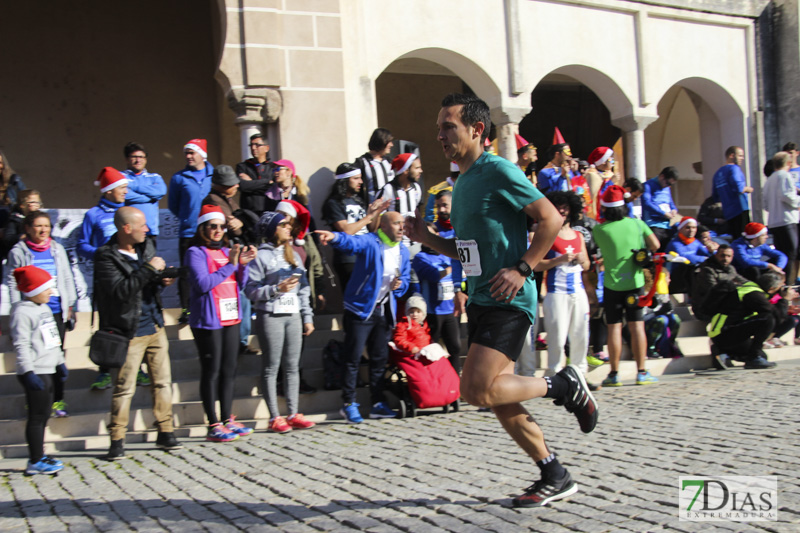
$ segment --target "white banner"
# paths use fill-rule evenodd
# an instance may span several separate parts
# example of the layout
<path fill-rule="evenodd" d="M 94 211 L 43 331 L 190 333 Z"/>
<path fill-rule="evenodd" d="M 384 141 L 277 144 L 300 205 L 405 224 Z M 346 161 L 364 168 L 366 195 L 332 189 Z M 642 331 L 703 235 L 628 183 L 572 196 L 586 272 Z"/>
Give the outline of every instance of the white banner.
<path fill-rule="evenodd" d="M 51 237 L 65 248 L 70 259 L 78 296 L 78 311 L 91 311 L 92 282 L 93 278 L 93 262 L 77 255 L 76 249 L 86 209 L 46 209 L 51 218 L 52 228 Z M 168 209 L 161 209 L 159 235 L 157 239 L 158 255 L 164 258 L 168 266 L 179 266 L 179 221 Z M 180 307 L 177 289 L 177 282 L 162 292 L 162 300 L 164 308 Z M 8 315 L 10 310 L 8 286 L 4 283 L 7 276 L 3 275 L 3 282 L 0 291 L 0 315 Z M 4 274 L 6 269 L 4 264 Z"/>

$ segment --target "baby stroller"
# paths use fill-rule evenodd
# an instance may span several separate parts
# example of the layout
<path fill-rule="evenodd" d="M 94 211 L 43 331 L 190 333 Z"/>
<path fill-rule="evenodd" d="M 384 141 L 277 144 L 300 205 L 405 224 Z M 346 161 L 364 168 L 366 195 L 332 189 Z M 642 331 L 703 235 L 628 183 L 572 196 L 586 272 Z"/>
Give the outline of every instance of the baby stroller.
<path fill-rule="evenodd" d="M 444 413 L 459 411 L 460 379 L 446 356 L 433 361 L 420 354 L 415 355 L 398 349 L 393 342 L 390 342 L 390 362 L 385 375 L 386 385 L 385 389 L 399 399 L 398 418 L 415 417 L 418 409 L 442 407 Z"/>

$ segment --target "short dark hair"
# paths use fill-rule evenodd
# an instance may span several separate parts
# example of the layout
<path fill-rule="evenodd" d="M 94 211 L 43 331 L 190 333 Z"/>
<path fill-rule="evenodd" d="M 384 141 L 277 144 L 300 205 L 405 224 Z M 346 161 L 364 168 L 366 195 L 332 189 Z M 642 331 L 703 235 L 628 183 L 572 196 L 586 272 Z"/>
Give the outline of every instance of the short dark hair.
<path fill-rule="evenodd" d="M 721 245 L 720 243 L 717 249 L 717 252 L 728 250 L 728 249 L 733 250 L 732 246 L 728 244 L 722 243 Z"/>
<path fill-rule="evenodd" d="M 39 218 L 47 218 L 50 222 L 50 216 L 46 212 L 39 210 L 28 213 L 23 220 L 23 227 L 32 227 L 35 220 Z"/>
<path fill-rule="evenodd" d="M 486 103 L 476 96 L 467 94 L 457 93 L 452 93 L 445 96 L 441 103 L 441 108 L 450 107 L 458 105 L 462 105 L 460 120 L 467 126 L 472 126 L 479 122 L 484 123 L 484 130 L 481 136 L 481 141 L 485 141 L 489 134 L 491 127 L 490 109 Z"/>
<path fill-rule="evenodd" d="M 763 168 L 763 172 L 766 177 L 770 177 L 775 171 L 774 161 L 770 158 L 765 164 Z"/>
<path fill-rule="evenodd" d="M 251 142 L 257 139 L 261 139 L 265 142 L 263 143 L 269 145 L 269 141 L 265 134 L 261 133 L 256 133 L 252 135 L 251 135 L 249 139 L 250 143 Z"/>
<path fill-rule="evenodd" d="M 784 284 L 784 280 L 781 275 L 776 272 L 768 272 L 758 276 L 757 283 L 762 290 L 766 292 L 773 288 L 782 286 Z"/>
<path fill-rule="evenodd" d="M 448 196 L 452 197 L 452 191 L 450 190 L 443 190 L 438 192 L 435 196 L 435 200 L 438 200 L 444 197 Z"/>
<path fill-rule="evenodd" d="M 627 178 L 624 183 L 623 187 L 628 189 L 630 193 L 643 192 L 643 186 L 641 182 L 636 178 Z"/>
<path fill-rule="evenodd" d="M 134 152 L 141 151 L 145 153 L 145 157 L 147 155 L 147 151 L 145 150 L 144 146 L 139 143 L 133 142 L 128 142 L 124 148 L 124 157 L 127 158 L 131 156 Z"/>
<path fill-rule="evenodd" d="M 603 215 L 604 219 L 608 222 L 612 222 L 622 220 L 628 216 L 628 212 L 627 207 L 623 205 L 624 206 L 610 207 L 603 207 Z"/>
<path fill-rule="evenodd" d="M 570 145 L 567 143 L 559 143 L 551 146 L 548 150 L 547 157 L 548 155 L 548 160 L 554 159 L 556 154 L 563 152 L 565 147 Z"/>
<path fill-rule="evenodd" d="M 369 150 L 376 151 L 383 150 L 394 138 L 390 131 L 384 128 L 376 128 L 371 135 L 368 145 Z"/>
<path fill-rule="evenodd" d="M 726 149 L 724 156 L 727 158 L 730 156 L 735 154 L 737 149 L 738 149 L 742 148 L 738 146 L 731 146 Z"/>
<path fill-rule="evenodd" d="M 679 173 L 677 168 L 673 166 L 668 166 L 663 169 L 660 173 L 665 179 L 678 181 L 679 177 Z"/>
<path fill-rule="evenodd" d="M 523 146 L 517 150 L 517 157 L 521 159 L 528 151 L 533 150 L 536 148 L 532 145 L 530 144 L 526 144 L 528 145 Z"/>
<path fill-rule="evenodd" d="M 794 151 L 798 150 L 798 146 L 796 143 L 792 142 L 788 142 L 782 147 L 782 151 Z"/>
<path fill-rule="evenodd" d="M 565 206 L 569 209 L 566 219 L 570 225 L 576 224 L 580 220 L 583 207 L 580 197 L 572 191 L 554 191 L 547 194 L 546 197 L 555 207 Z"/>
<path fill-rule="evenodd" d="M 702 233 L 710 231 L 710 229 L 706 226 L 698 223 L 697 232 L 698 235 Z"/>

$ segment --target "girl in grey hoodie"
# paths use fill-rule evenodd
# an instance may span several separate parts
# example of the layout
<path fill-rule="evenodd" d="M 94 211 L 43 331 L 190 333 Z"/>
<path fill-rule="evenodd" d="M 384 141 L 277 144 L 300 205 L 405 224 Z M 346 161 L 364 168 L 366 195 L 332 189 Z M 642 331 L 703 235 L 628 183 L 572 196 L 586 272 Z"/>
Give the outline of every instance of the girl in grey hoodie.
<path fill-rule="evenodd" d="M 14 276 L 23 299 L 12 305 L 10 320 L 12 340 L 17 354 L 17 376 L 24 389 L 28 408 L 28 418 L 26 426 L 26 437 L 30 455 L 25 475 L 54 474 L 64 468 L 62 462 L 44 455 L 44 436 L 46 424 L 51 412 L 54 379 L 65 381 L 68 373 L 66 366 L 58 328 L 48 303 L 54 286 L 54 281 L 48 272 L 35 266 L 25 266 L 14 270 Z"/>

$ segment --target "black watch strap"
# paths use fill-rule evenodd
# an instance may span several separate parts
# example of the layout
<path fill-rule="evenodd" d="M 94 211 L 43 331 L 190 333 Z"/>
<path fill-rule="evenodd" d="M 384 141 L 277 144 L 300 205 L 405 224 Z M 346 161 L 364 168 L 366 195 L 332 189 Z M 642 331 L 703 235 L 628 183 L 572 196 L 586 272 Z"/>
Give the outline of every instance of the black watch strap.
<path fill-rule="evenodd" d="M 520 260 L 518 264 L 516 266 L 517 269 L 523 276 L 528 277 L 532 274 L 532 270 L 530 266 L 524 260 Z"/>

